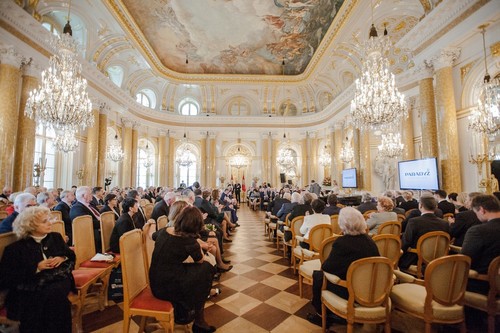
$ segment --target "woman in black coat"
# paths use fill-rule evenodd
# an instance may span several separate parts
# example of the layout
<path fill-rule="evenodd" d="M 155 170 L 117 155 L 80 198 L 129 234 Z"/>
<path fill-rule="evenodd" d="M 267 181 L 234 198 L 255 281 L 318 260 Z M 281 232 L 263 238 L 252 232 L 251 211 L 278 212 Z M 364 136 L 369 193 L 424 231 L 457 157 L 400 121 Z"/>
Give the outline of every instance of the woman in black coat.
<path fill-rule="evenodd" d="M 107 194 L 104 200 L 104 205 L 100 211 L 100 214 L 110 211 L 114 212 L 115 216 L 115 220 L 118 220 L 120 216 L 118 199 L 116 195 L 117 194 L 110 193 L 108 194 Z"/>
<path fill-rule="evenodd" d="M 67 297 L 70 291 L 76 292 L 73 277 L 71 272 L 74 266 L 76 257 L 73 251 L 71 251 L 59 233 L 51 232 L 51 225 L 49 219 L 50 209 L 42 207 L 30 207 L 21 213 L 14 223 L 13 228 L 19 240 L 6 247 L 0 265 L 0 288 L 9 290 L 6 302 L 8 319 L 20 321 L 20 333 L 43 333 L 48 332 L 71 333 L 71 305 Z"/>
<path fill-rule="evenodd" d="M 110 238 L 110 248 L 113 253 L 120 253 L 119 242 L 120 237 L 125 233 L 132 230 L 136 229 L 140 229 L 133 218 L 134 214 L 136 214 L 138 210 L 139 204 L 134 198 L 126 197 L 122 204 L 123 213 L 117 221 L 112 231 Z"/>

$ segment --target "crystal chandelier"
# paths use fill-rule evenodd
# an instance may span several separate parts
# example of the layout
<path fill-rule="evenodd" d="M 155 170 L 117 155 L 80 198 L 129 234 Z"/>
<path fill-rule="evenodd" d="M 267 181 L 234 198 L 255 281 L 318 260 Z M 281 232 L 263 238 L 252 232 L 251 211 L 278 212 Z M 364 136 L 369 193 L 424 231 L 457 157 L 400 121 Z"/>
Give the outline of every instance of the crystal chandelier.
<path fill-rule="evenodd" d="M 402 154 L 405 145 L 401 143 L 401 138 L 399 133 L 388 133 L 386 134 L 382 134 L 382 138 L 381 143 L 378 147 L 379 153 L 380 156 L 388 158 L 396 158 Z"/>
<path fill-rule="evenodd" d="M 123 160 L 125 155 L 125 154 L 121 146 L 121 143 L 119 139 L 117 134 L 115 134 L 115 136 L 108 147 L 107 148 L 107 152 L 106 157 L 110 160 L 115 162 L 119 162 Z"/>
<path fill-rule="evenodd" d="M 69 129 L 65 131 L 58 131 L 56 132 L 56 136 L 53 142 L 54 147 L 59 151 L 66 153 L 75 151 L 78 146 L 78 140 L 75 135 L 76 133 L 71 129 Z"/>
<path fill-rule="evenodd" d="M 69 6 L 68 15 L 68 21 L 59 39 L 52 39 L 52 45 L 56 52 L 49 60 L 49 68 L 41 72 L 41 83 L 38 88 L 31 91 L 27 100 L 25 111 L 26 116 L 42 124 L 46 127 L 52 127 L 58 133 L 56 149 L 65 148 L 64 152 L 71 151 L 76 148 L 74 135 L 79 127 L 83 129 L 93 126 L 94 122 L 91 102 L 86 91 L 87 81 L 81 75 L 81 64 L 76 60 L 77 43 L 72 37 L 72 32 L 69 19 L 71 6 Z"/>
<path fill-rule="evenodd" d="M 248 161 L 247 157 L 242 154 L 241 151 L 240 147 L 238 145 L 237 153 L 233 156 L 231 157 L 230 162 L 231 167 L 233 167 L 239 169 L 247 166 L 248 165 Z"/>
<path fill-rule="evenodd" d="M 354 158 L 354 151 L 352 147 L 349 143 L 347 137 L 342 148 L 341 149 L 340 154 L 340 158 L 344 163 L 348 163 L 352 161 Z"/>
<path fill-rule="evenodd" d="M 321 152 L 319 158 L 319 164 L 324 167 L 330 165 L 331 163 L 331 155 L 330 155 L 328 147 L 325 145 L 323 150 Z"/>
<path fill-rule="evenodd" d="M 146 168 L 150 168 L 153 164 L 153 155 L 150 150 L 148 143 L 147 142 L 145 149 L 146 158 L 144 159 L 143 166 Z"/>
<path fill-rule="evenodd" d="M 494 78 L 492 81 L 487 69 L 485 37 L 485 32 L 486 24 L 480 27 L 482 30 L 483 46 L 485 73 L 484 79 L 479 88 L 478 106 L 473 110 L 471 115 L 468 117 L 469 121 L 468 129 L 480 134 L 486 134 L 492 141 L 500 130 L 500 79 Z"/>
<path fill-rule="evenodd" d="M 195 161 L 193 158 L 193 154 L 190 149 L 187 140 L 186 133 L 184 133 L 184 137 L 183 140 L 184 142 L 180 148 L 180 150 L 177 155 L 175 160 L 178 165 L 182 167 L 190 167 Z"/>
<path fill-rule="evenodd" d="M 279 166 L 281 171 L 287 174 L 290 174 L 291 172 L 295 172 L 296 163 L 295 162 L 294 150 L 290 147 L 289 143 L 287 142 L 278 152 L 276 160 L 277 165 Z"/>
<path fill-rule="evenodd" d="M 395 79 L 394 75 L 390 70 L 390 66 L 388 58 L 384 55 L 392 46 L 387 35 L 387 31 L 385 28 L 383 37 L 379 37 L 376 28 L 372 22 L 369 39 L 363 46 L 365 56 L 362 65 L 362 73 L 360 78 L 356 79 L 355 84 L 356 86 L 354 99 L 351 102 L 351 113 L 355 126 L 359 128 L 366 128 L 376 130 L 381 130 L 402 119 L 407 117 L 408 113 L 404 95 L 399 92 L 395 84 Z M 373 16 L 373 5 L 372 7 L 372 18 Z"/>

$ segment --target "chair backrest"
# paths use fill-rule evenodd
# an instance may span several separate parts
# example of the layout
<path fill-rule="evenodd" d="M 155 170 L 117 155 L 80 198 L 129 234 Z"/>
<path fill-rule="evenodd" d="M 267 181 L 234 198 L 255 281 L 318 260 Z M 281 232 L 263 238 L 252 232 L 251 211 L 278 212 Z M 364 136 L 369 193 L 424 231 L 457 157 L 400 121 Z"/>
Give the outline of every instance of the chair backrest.
<path fill-rule="evenodd" d="M 323 240 L 322 244 L 321 244 L 319 252 L 320 254 L 320 260 L 322 264 L 326 259 L 327 259 L 330 254 L 332 247 L 333 243 L 342 235 L 334 234 L 333 235 Z"/>
<path fill-rule="evenodd" d="M 74 249 L 76 256 L 76 261 L 75 268 L 78 268 L 81 263 L 92 258 L 96 253 L 94 237 L 92 217 L 89 215 L 85 215 L 74 218 L 72 222 L 72 234 Z"/>
<path fill-rule="evenodd" d="M 154 208 L 154 204 L 152 203 L 148 203 L 143 207 L 145 215 L 146 215 L 146 219 L 150 219 Z"/>
<path fill-rule="evenodd" d="M 452 213 L 447 213 L 443 214 L 443 219 L 447 221 L 448 221 L 448 218 L 453 217 L 454 217 L 454 214 Z"/>
<path fill-rule="evenodd" d="M 50 219 L 53 221 L 62 221 L 62 213 L 59 211 L 50 211 Z"/>
<path fill-rule="evenodd" d="M 168 223 L 168 217 L 164 215 L 163 215 L 159 217 L 158 216 L 157 222 L 157 226 L 158 230 L 159 230 L 166 227 Z"/>
<path fill-rule="evenodd" d="M 292 240 L 295 240 L 295 236 L 297 235 L 301 235 L 300 231 L 300 227 L 301 227 L 304 221 L 304 216 L 296 216 L 290 223 L 290 230 L 292 233 Z"/>
<path fill-rule="evenodd" d="M 459 254 L 441 257 L 436 259 L 429 263 L 425 273 L 425 286 L 427 293 L 425 307 L 430 307 L 433 300 L 443 305 L 448 306 L 457 304 L 462 305 L 468 278 L 469 270 L 471 259 L 467 256 Z"/>
<path fill-rule="evenodd" d="M 6 211 L 2 210 L 0 210 L 0 221 L 2 221 L 6 218 L 8 217 L 8 213 Z"/>
<path fill-rule="evenodd" d="M 405 212 L 405 218 L 409 216 L 411 212 L 415 210 L 417 208 L 413 208 L 408 210 Z"/>
<path fill-rule="evenodd" d="M 56 232 L 61 234 L 64 240 L 66 236 L 64 222 L 59 220 L 56 221 L 52 222 L 51 221 L 51 226 L 52 232 Z"/>
<path fill-rule="evenodd" d="M 152 234 L 155 232 L 155 228 L 156 222 L 152 219 L 150 219 L 143 227 L 143 235 L 146 253 L 147 263 L 147 267 L 150 267 L 151 263 L 152 254 L 154 250 L 155 242 L 152 238 Z"/>
<path fill-rule="evenodd" d="M 114 212 L 110 211 L 106 212 L 105 212 L 100 215 L 101 235 L 102 253 L 104 253 L 110 250 L 110 239 L 115 223 L 115 216 Z"/>
<path fill-rule="evenodd" d="M 330 224 L 322 224 L 314 226 L 310 231 L 309 234 L 308 242 L 310 246 L 310 250 L 317 252 L 319 252 L 321 245 L 325 239 L 332 236 L 333 232 L 332 228 Z"/>
<path fill-rule="evenodd" d="M 398 221 L 401 223 L 406 219 L 406 216 L 403 214 L 397 214 Z"/>
<path fill-rule="evenodd" d="M 363 216 L 365 219 L 366 221 L 369 218 L 372 213 L 376 213 L 378 211 L 376 210 L 370 210 L 366 211 L 364 214 L 363 212 Z"/>
<path fill-rule="evenodd" d="M 490 286 L 490 288 L 488 298 L 488 302 L 492 302 L 491 306 L 496 303 L 497 296 L 499 296 L 500 294 L 500 256 L 497 256 L 490 264 L 488 270 L 488 278 Z"/>
<path fill-rule="evenodd" d="M 341 235 L 342 233 L 341 229 L 340 228 L 338 222 L 338 214 L 335 214 L 330 216 L 331 222 L 331 226 L 334 234 Z"/>
<path fill-rule="evenodd" d="M 389 221 L 383 223 L 378 227 L 378 231 L 377 233 L 378 235 L 383 234 L 390 234 L 399 236 L 401 233 L 402 225 L 401 227 L 401 222 L 397 221 Z"/>
<path fill-rule="evenodd" d="M 288 213 L 285 218 L 285 224 L 288 226 L 292 225 L 291 224 L 291 220 L 290 222 L 289 218 L 291 214 L 292 213 Z"/>
<path fill-rule="evenodd" d="M 397 268 L 398 262 L 401 255 L 401 241 L 400 237 L 395 235 L 389 234 L 383 234 L 379 235 L 374 235 L 373 240 L 377 246 L 380 255 L 387 258 L 391 260 L 395 269 Z"/>
<path fill-rule="evenodd" d="M 146 265 L 146 258 L 144 248 L 142 231 L 138 229 L 134 229 L 122 235 L 119 241 L 122 272 L 122 279 L 124 295 L 124 306 L 129 307 L 133 299 L 143 290 L 148 286 L 148 277 Z"/>
<path fill-rule="evenodd" d="M 354 261 L 349 267 L 346 278 L 348 291 L 349 291 L 348 310 L 354 311 L 354 303 L 360 304 L 361 306 L 370 307 L 382 306 L 387 304 L 388 297 L 393 284 L 393 267 L 392 263 L 388 258 L 382 257 L 369 257 Z"/>
<path fill-rule="evenodd" d="M 141 207 L 143 207 L 150 203 L 152 203 L 147 199 L 143 199 L 145 198 L 141 199 L 140 200 L 139 202 Z"/>
<path fill-rule="evenodd" d="M 448 233 L 441 231 L 432 231 L 434 232 L 429 232 L 423 235 L 418 239 L 417 246 L 418 261 L 418 265 L 420 268 L 422 264 L 426 264 L 437 258 L 442 257 L 448 254 L 449 250 L 450 238 Z"/>
<path fill-rule="evenodd" d="M 13 232 L 10 232 L 6 233 L 0 234 L 0 261 L 1 259 L 4 251 L 7 246 L 17 241 L 17 237 L 15 233 Z"/>

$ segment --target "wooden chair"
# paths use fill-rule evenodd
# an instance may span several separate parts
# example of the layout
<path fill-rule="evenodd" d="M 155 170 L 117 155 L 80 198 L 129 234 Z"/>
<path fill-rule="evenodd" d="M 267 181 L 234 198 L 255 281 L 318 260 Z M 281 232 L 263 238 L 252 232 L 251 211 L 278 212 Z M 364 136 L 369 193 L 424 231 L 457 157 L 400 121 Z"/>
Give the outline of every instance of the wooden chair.
<path fill-rule="evenodd" d="M 416 249 L 409 248 L 408 252 L 416 253 L 418 257 L 417 265 L 411 265 L 406 272 L 415 276 L 420 279 L 423 277 L 423 267 L 433 260 L 447 255 L 449 251 L 450 238 L 448 233 L 441 231 L 432 231 L 434 232 L 429 232 L 421 236 L 418 240 Z"/>
<path fill-rule="evenodd" d="M 50 219 L 53 221 L 62 221 L 62 213 L 59 211 L 50 211 Z"/>
<path fill-rule="evenodd" d="M 268 219 L 264 218 L 264 227 L 268 230 L 264 232 L 268 237 L 270 241 L 273 241 L 276 235 L 276 240 L 278 249 L 279 251 L 279 238 L 277 234 L 278 227 L 278 223 L 279 219 L 275 216 L 270 216 Z"/>
<path fill-rule="evenodd" d="M 300 245 L 296 245 L 293 249 L 292 256 L 293 271 L 295 275 L 297 264 L 295 259 L 299 259 L 299 267 L 305 261 L 316 259 L 320 257 L 319 249 L 322 243 L 325 239 L 332 236 L 333 232 L 330 224 L 322 224 L 314 226 L 310 231 L 309 234 L 309 239 L 305 239 L 301 236 L 294 237 L 299 241 L 305 242 L 309 244 L 309 249 L 303 249 Z"/>
<path fill-rule="evenodd" d="M 386 234 L 390 234 L 400 236 L 402 228 L 401 223 L 398 221 L 387 221 L 389 222 L 385 222 L 380 225 L 377 231 L 377 235 Z"/>
<path fill-rule="evenodd" d="M 130 320 L 133 315 L 142 316 L 140 323 L 140 332 L 144 332 L 146 317 L 154 317 L 167 332 L 173 333 L 174 329 L 174 316 L 173 307 L 170 302 L 158 299 L 154 297 L 149 286 L 148 271 L 146 260 L 146 255 L 143 242 L 142 230 L 135 229 L 122 235 L 120 239 L 120 251 L 122 259 L 122 274 L 124 295 L 123 310 L 124 319 L 123 326 L 123 332 L 128 333 L 130 328 Z"/>
<path fill-rule="evenodd" d="M 0 261 L 1 261 L 5 248 L 16 241 L 17 241 L 17 237 L 15 233 L 13 232 L 7 232 L 9 233 L 0 234 Z M 8 319 L 4 316 L 0 314 L 0 324 L 7 324 L 18 325 L 18 323 Z M 5 291 L 1 290 L 0 293 L 4 296 L 6 295 L 7 291 Z"/>
<path fill-rule="evenodd" d="M 284 256 L 285 258 L 287 252 L 287 248 L 293 249 L 296 245 L 296 236 L 301 234 L 300 233 L 300 228 L 302 225 L 304 221 L 304 216 L 296 216 L 290 223 L 288 230 L 291 231 L 292 235 L 290 240 L 286 242 L 285 241 L 283 237 L 283 248 Z M 287 218 L 288 220 L 288 215 Z"/>
<path fill-rule="evenodd" d="M 288 213 L 285 218 L 285 221 L 283 222 L 278 219 L 276 222 L 277 223 L 276 234 L 277 250 L 279 250 L 279 245 L 282 244 L 283 244 L 283 257 L 286 257 L 286 248 L 284 238 L 284 232 L 280 230 L 279 231 L 278 225 L 284 224 L 288 229 L 290 226 L 289 215 L 290 217 L 291 213 Z"/>
<path fill-rule="evenodd" d="M 342 233 L 342 231 L 339 226 L 338 221 L 338 214 L 335 214 L 330 216 L 332 229 L 334 234 L 341 235 Z"/>
<path fill-rule="evenodd" d="M 157 229 L 159 230 L 166 227 L 168 223 L 168 217 L 164 215 L 161 215 L 163 216 L 158 217 L 157 222 Z"/>
<path fill-rule="evenodd" d="M 390 295 L 394 309 L 404 312 L 410 315 L 424 320 L 425 324 L 425 332 L 430 333 L 432 323 L 449 324 L 461 323 L 460 332 L 465 333 L 466 330 L 463 307 L 465 291 L 470 264 L 471 259 L 467 256 L 463 255 L 452 255 L 438 258 L 430 262 L 426 270 L 424 280 L 416 279 L 412 276 L 403 273 L 399 271 L 394 272 L 397 277 L 406 283 L 401 283 L 393 287 Z"/>
<path fill-rule="evenodd" d="M 255 211 L 258 210 L 260 210 L 260 205 L 261 201 L 260 199 L 260 198 L 253 201 L 251 201 L 250 206 L 251 209 Z"/>
<path fill-rule="evenodd" d="M 378 211 L 376 210 L 369 210 L 364 213 L 363 214 L 363 218 L 364 216 L 365 220 L 369 219 L 369 218 L 372 213 L 376 213 Z"/>
<path fill-rule="evenodd" d="M 341 237 L 341 235 L 335 234 L 330 237 L 326 238 L 322 243 L 319 250 L 320 258 L 312 260 L 306 261 L 301 265 L 299 267 L 299 295 L 302 299 L 303 295 L 303 279 L 305 279 L 312 284 L 312 275 L 315 270 L 321 270 L 321 266 L 328 257 L 331 251 L 333 244 L 337 238 Z"/>
<path fill-rule="evenodd" d="M 51 226 L 52 232 L 56 232 L 60 233 L 65 241 L 66 241 L 66 237 L 65 230 L 64 222 L 60 220 L 56 220 L 58 221 L 51 222 Z"/>
<path fill-rule="evenodd" d="M 152 255 L 154 250 L 155 242 L 152 238 L 152 235 L 155 231 L 156 222 L 152 219 L 151 218 L 143 227 L 143 234 L 146 253 L 147 265 L 148 269 L 149 268 L 151 264 Z"/>
<path fill-rule="evenodd" d="M 145 207 L 147 204 L 152 203 L 147 199 L 143 199 L 145 198 L 141 199 L 140 199 L 139 203 L 141 207 Z"/>
<path fill-rule="evenodd" d="M 413 208 L 408 210 L 405 212 L 405 218 L 407 218 L 410 214 L 410 213 L 416 209 L 417 208 Z"/>
<path fill-rule="evenodd" d="M 399 236 L 400 235 L 383 234 L 379 235 L 374 235 L 373 240 L 377 246 L 380 256 L 386 257 L 386 258 L 390 259 L 393 264 L 393 268 L 396 269 L 398 268 L 398 262 L 400 257 L 402 253 L 401 248 L 401 240 Z"/>
<path fill-rule="evenodd" d="M 454 214 L 452 213 L 446 213 L 444 214 L 443 215 L 443 219 L 447 221 L 449 221 L 447 220 L 451 217 L 452 219 L 454 216 Z"/>
<path fill-rule="evenodd" d="M 8 213 L 6 211 L 2 210 L 1 212 L 0 210 L 0 222 L 4 220 L 4 219 L 8 217 Z"/>
<path fill-rule="evenodd" d="M 144 212 L 146 216 L 147 221 L 148 220 L 150 219 L 154 208 L 154 204 L 149 202 L 149 203 L 144 206 L 143 207 Z"/>
<path fill-rule="evenodd" d="M 357 260 L 350 264 L 345 281 L 336 276 L 325 272 L 323 286 L 321 295 L 322 307 L 322 322 L 323 332 L 326 332 L 326 326 L 327 308 L 335 314 L 347 320 L 347 332 L 352 333 L 354 322 L 375 324 L 384 323 L 385 333 L 391 333 L 390 319 L 391 307 L 389 299 L 389 295 L 393 284 L 393 268 L 392 263 L 388 258 L 382 257 L 370 257 Z M 332 292 L 326 289 L 327 281 L 347 288 L 349 293 L 349 299 L 345 300 Z"/>
<path fill-rule="evenodd" d="M 115 225 L 115 216 L 114 212 L 110 211 L 106 212 L 105 212 L 100 215 L 101 235 L 101 242 L 102 246 L 101 250 L 103 254 L 110 251 L 110 239 L 113 229 Z"/>
<path fill-rule="evenodd" d="M 465 291 L 465 305 L 482 311 L 486 312 L 488 316 L 488 333 L 495 333 L 495 316 L 499 316 L 500 312 L 500 256 L 498 256 L 489 265 L 487 274 L 479 274 L 475 271 L 471 270 L 469 273 L 469 279 L 476 279 L 482 281 L 487 281 L 489 284 L 489 288 L 488 295 L 485 295 L 473 292 Z"/>
<path fill-rule="evenodd" d="M 406 218 L 404 214 L 397 214 L 397 215 L 398 220 L 401 224 Z"/>

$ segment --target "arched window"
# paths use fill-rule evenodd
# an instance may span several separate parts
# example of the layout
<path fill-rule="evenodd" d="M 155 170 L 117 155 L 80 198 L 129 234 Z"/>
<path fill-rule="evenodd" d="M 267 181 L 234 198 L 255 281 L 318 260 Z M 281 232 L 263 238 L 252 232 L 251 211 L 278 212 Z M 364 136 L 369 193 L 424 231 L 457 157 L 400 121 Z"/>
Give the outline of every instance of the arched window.
<path fill-rule="evenodd" d="M 113 83 L 119 87 L 121 87 L 122 81 L 123 83 L 124 72 L 122 67 L 117 65 L 113 66 L 111 66 L 107 68 L 107 72 L 110 79 Z"/>
<path fill-rule="evenodd" d="M 155 158 L 156 154 L 155 147 L 149 140 L 145 139 L 140 139 L 138 143 L 137 162 L 137 170 L 136 181 L 138 186 L 144 187 L 148 187 L 154 185 L 154 180 L 156 164 Z"/>
<path fill-rule="evenodd" d="M 136 101 L 140 104 L 146 107 L 148 107 L 154 109 L 156 106 L 156 96 L 154 92 L 150 89 L 141 89 L 136 95 Z"/>
<path fill-rule="evenodd" d="M 188 185 L 198 180 L 198 153 L 196 149 L 193 145 L 188 143 L 184 143 L 177 148 L 175 156 L 176 171 L 175 184 L 177 187 L 183 182 Z"/>
<path fill-rule="evenodd" d="M 199 109 L 200 109 L 199 105 L 195 100 L 190 98 L 186 98 L 179 103 L 179 113 L 182 115 L 196 115 L 199 113 Z"/>
<path fill-rule="evenodd" d="M 50 188 L 55 186 L 55 177 L 56 151 L 54 145 L 55 132 L 50 128 L 45 128 L 42 124 L 38 124 L 36 130 L 35 148 L 34 157 L 34 163 L 42 164 L 40 165 L 46 169 L 40 173 L 39 177 L 34 176 L 33 179 L 34 185 L 38 185 Z"/>
<path fill-rule="evenodd" d="M 45 29 L 52 33 L 53 35 L 58 36 L 60 35 L 60 33 L 56 28 L 51 22 L 43 22 L 42 25 Z"/>

